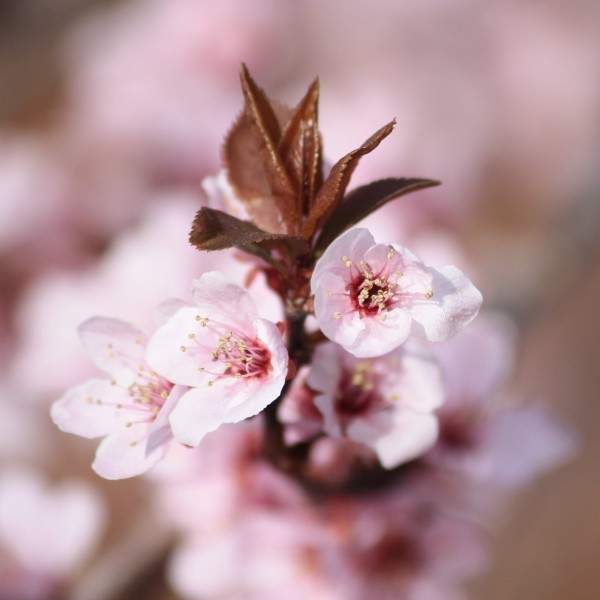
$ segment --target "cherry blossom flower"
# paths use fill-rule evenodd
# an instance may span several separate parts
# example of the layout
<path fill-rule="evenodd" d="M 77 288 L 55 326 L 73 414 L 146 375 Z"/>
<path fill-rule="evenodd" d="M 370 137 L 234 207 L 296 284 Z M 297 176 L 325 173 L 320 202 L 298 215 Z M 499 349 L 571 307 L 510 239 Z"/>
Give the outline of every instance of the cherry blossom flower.
<path fill-rule="evenodd" d="M 371 357 L 383 355 L 402 344 L 411 334 L 437 342 L 448 339 L 476 317 L 482 301 L 481 294 L 458 268 L 451 266 L 436 268 L 427 266 L 409 250 L 396 244 L 376 244 L 369 230 L 358 228 L 346 232 L 330 245 L 316 265 L 311 281 L 311 289 L 315 296 L 315 316 L 324 334 L 358 357 Z"/>
<path fill-rule="evenodd" d="M 66 481 L 49 488 L 42 476 L 34 471 L 11 468 L 0 475 L 0 591 L 1 598 L 46 598 L 63 597 L 62 588 L 83 564 L 97 544 L 105 524 L 105 508 L 99 497 L 92 488 L 79 481 Z"/>
<path fill-rule="evenodd" d="M 384 468 L 393 468 L 424 453 L 436 441 L 438 430 L 436 418 L 431 414 L 444 400 L 439 367 L 431 355 L 416 341 L 412 341 L 403 347 L 385 356 L 374 359 L 358 359 L 332 343 L 324 343 L 317 348 L 311 369 L 306 378 L 307 387 L 314 392 L 314 404 L 322 416 L 322 430 L 334 438 L 348 438 L 372 448 Z M 291 423 L 294 403 L 301 405 L 297 412 L 302 430 L 311 432 L 319 416 L 312 416 L 304 407 L 307 393 L 297 393 L 286 398 L 279 413 Z M 297 428 L 292 433 L 297 435 Z"/>
<path fill-rule="evenodd" d="M 278 397 L 286 378 L 288 362 L 288 355 L 279 329 L 272 322 L 258 317 L 257 309 L 248 293 L 218 272 L 209 272 L 193 282 L 192 296 L 196 306 L 181 307 L 152 337 L 148 346 L 148 360 L 155 370 L 172 381 L 193 388 L 183 395 L 171 415 L 170 422 L 176 439 L 187 445 L 197 446 L 206 433 L 214 430 L 222 424 L 238 422 L 256 414 Z"/>
<path fill-rule="evenodd" d="M 149 367 L 144 358 L 147 337 L 143 332 L 123 321 L 97 317 L 84 322 L 78 330 L 85 349 L 98 368 L 110 375 L 112 379 L 92 379 L 67 391 L 64 396 L 54 403 L 51 410 L 51 417 L 60 429 L 83 437 L 92 438 L 106 436 L 99 446 L 92 466 L 99 475 L 109 479 L 117 479 L 135 476 L 148 470 L 166 454 L 168 442 L 173 438 L 168 423 L 168 415 L 180 396 L 188 389 L 174 384 L 158 374 Z"/>
<path fill-rule="evenodd" d="M 434 351 L 443 368 L 448 397 L 439 414 L 440 424 L 440 437 L 434 449 L 426 456 L 429 462 L 447 470 L 451 468 L 474 480 L 498 490 L 509 490 L 522 487 L 544 472 L 572 458 L 576 451 L 576 439 L 568 425 L 562 422 L 547 408 L 538 404 L 521 404 L 501 393 L 508 381 L 514 362 L 517 331 L 512 320 L 500 314 L 483 313 L 473 326 L 461 335 L 435 347 Z"/>
<path fill-rule="evenodd" d="M 383 600 L 399 598 L 410 600 L 456 600 L 464 598 L 456 588 L 458 581 L 477 573 L 485 566 L 486 554 L 481 533 L 471 522 L 449 512 L 443 504 L 449 491 L 422 472 L 419 476 L 403 480 L 403 484 L 363 498 L 334 498 L 329 509 L 335 516 L 333 520 L 341 538 L 341 550 L 345 557 L 346 567 L 345 577 L 340 578 L 345 589 L 344 599 L 359 600 L 372 597 Z"/>

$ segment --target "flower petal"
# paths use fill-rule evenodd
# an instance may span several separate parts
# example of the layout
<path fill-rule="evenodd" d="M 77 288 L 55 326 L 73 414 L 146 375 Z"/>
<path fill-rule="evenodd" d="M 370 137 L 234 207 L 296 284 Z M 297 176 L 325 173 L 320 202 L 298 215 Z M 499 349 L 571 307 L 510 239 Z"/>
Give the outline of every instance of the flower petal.
<path fill-rule="evenodd" d="M 148 364 L 157 372 L 173 383 L 190 386 L 206 386 L 210 377 L 199 369 L 207 366 L 210 361 L 210 344 L 217 345 L 218 335 L 212 334 L 206 327 L 202 337 L 211 338 L 206 343 L 207 347 L 202 356 L 195 348 L 193 352 L 182 351 L 190 342 L 190 336 L 201 329 L 197 317 L 200 317 L 199 309 L 195 307 L 186 307 L 179 310 L 161 327 L 152 335 L 148 343 L 146 357 Z"/>
<path fill-rule="evenodd" d="M 357 419 L 348 425 L 347 436 L 368 446 L 374 450 L 383 466 L 388 469 L 392 469 L 421 455 L 425 452 L 435 443 L 438 433 L 438 422 L 434 415 L 408 411 L 382 411 L 370 416 L 366 419 Z"/>
<path fill-rule="evenodd" d="M 167 444 L 160 446 L 150 453 L 146 453 L 146 442 L 148 435 L 148 424 L 142 423 L 120 430 L 106 437 L 98 447 L 92 467 L 97 474 L 107 479 L 115 480 L 137 476 L 147 471 L 163 458 L 168 448 Z"/>
<path fill-rule="evenodd" d="M 201 389 L 193 388 L 184 394 L 172 411 L 169 420 L 175 439 L 186 445 L 195 447 L 199 445 L 205 435 L 217 429 L 224 421 L 227 411 L 228 397 L 222 385 L 217 388 L 208 386 Z"/>
<path fill-rule="evenodd" d="M 182 308 L 189 307 L 190 304 L 178 298 L 173 298 L 162 302 L 156 307 L 153 313 L 153 318 L 157 328 L 163 325 L 177 312 Z"/>
<path fill-rule="evenodd" d="M 211 271 L 203 274 L 200 278 L 193 281 L 192 286 L 192 297 L 199 310 L 210 314 L 211 318 L 224 322 L 243 330 L 247 329 L 249 322 L 257 316 L 257 311 L 254 303 L 249 293 L 244 289 L 217 271 Z"/>
<path fill-rule="evenodd" d="M 162 407 L 150 427 L 145 452 L 148 455 L 161 446 L 166 444 L 173 439 L 173 434 L 170 426 L 169 419 L 170 414 L 181 397 L 189 389 L 185 386 L 176 385 L 174 386 Z"/>
<path fill-rule="evenodd" d="M 98 368 L 112 376 L 120 384 L 126 386 L 135 381 L 139 369 L 139 365 L 144 363 L 144 352 L 147 340 L 147 335 L 140 330 L 126 322 L 115 319 L 99 317 L 94 317 L 81 324 L 79 328 L 80 337 L 85 350 Z"/>
<path fill-rule="evenodd" d="M 364 228 L 354 228 L 337 238 L 326 250 L 317 263 L 311 279 L 311 290 L 316 295 L 321 278 L 324 273 L 332 272 L 343 277 L 347 274 L 349 268 L 346 264 L 346 259 L 358 265 L 363 258 L 368 249 L 375 244 L 375 240 L 369 231 Z"/>
<path fill-rule="evenodd" d="M 482 303 L 482 294 L 460 270 L 452 265 L 438 268 L 429 268 L 433 277 L 432 289 L 433 295 L 429 300 L 406 307 L 414 321 L 412 333 L 420 337 L 424 337 L 430 341 L 439 342 L 446 340 L 472 321 L 478 313 Z"/>
<path fill-rule="evenodd" d="M 124 408 L 130 402 L 130 398 L 122 388 L 112 385 L 110 381 L 101 379 L 92 379 L 67 391 L 62 398 L 53 403 L 51 410 L 51 417 L 55 424 L 63 431 L 71 433 L 88 438 L 94 438 L 106 435 L 125 425 L 132 413 Z"/>

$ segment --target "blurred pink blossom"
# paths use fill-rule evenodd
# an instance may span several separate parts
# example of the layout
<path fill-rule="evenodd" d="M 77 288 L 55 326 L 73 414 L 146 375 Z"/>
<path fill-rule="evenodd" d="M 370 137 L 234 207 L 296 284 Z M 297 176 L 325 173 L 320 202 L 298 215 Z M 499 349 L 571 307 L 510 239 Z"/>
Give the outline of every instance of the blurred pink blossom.
<path fill-rule="evenodd" d="M 0 477 L 0 587 L 3 597 L 17 599 L 24 598 L 49 598 L 62 593 L 63 587 L 81 568 L 98 542 L 104 528 L 105 516 L 104 507 L 99 497 L 90 486 L 72 480 L 49 488 L 41 475 L 31 471 L 14 469 L 4 472 Z"/>

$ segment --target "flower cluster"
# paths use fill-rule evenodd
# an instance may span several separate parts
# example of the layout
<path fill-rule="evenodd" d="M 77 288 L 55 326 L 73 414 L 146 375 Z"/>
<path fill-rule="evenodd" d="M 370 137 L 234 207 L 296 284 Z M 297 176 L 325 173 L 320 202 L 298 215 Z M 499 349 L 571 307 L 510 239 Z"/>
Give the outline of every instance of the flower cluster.
<path fill-rule="evenodd" d="M 174 586 L 188 598 L 415 598 L 453 598 L 455 581 L 475 571 L 484 560 L 475 518 L 461 520 L 460 493 L 479 482 L 492 483 L 477 465 L 503 465 L 493 452 L 494 425 L 481 407 L 498 387 L 497 380 L 477 386 L 478 377 L 508 362 L 486 347 L 479 353 L 489 369 L 473 370 L 475 355 L 459 349 L 471 339 L 458 334 L 478 315 L 483 296 L 456 266 L 430 266 L 395 240 L 378 243 L 367 229 L 355 227 L 362 219 L 399 196 L 439 184 L 431 179 L 388 178 L 346 191 L 360 158 L 374 150 L 394 129 L 391 121 L 325 171 L 318 122 L 319 81 L 315 81 L 294 109 L 270 101 L 242 65 L 241 74 L 244 108 L 224 141 L 224 170 L 202 184 L 208 199 L 193 220 L 189 242 L 201 251 L 235 251 L 247 264 L 245 287 L 216 270 L 205 272 L 191 283 L 191 301 L 168 299 L 155 309 L 155 331 L 146 333 L 120 319 L 93 317 L 78 329 L 85 351 L 107 378 L 94 378 L 67 391 L 52 407 L 52 419 L 62 430 L 90 438 L 102 437 L 92 468 L 104 478 L 117 479 L 139 475 L 153 467 L 158 503 L 175 527 L 183 530 L 182 543 L 170 566 Z M 570 451 L 568 439 L 544 417 L 533 418 L 542 434 L 557 461 Z M 279 302 L 278 310 L 245 288 L 261 277 Z M 521 480 L 545 466 L 525 444 Z M 468 382 L 460 389 L 457 374 L 465 375 Z M 269 550 L 256 533 L 269 536 Z M 521 416 L 506 411 L 517 425 Z M 457 356 L 466 362 L 458 367 L 452 362 Z M 455 474 L 450 485 L 442 474 Z"/>

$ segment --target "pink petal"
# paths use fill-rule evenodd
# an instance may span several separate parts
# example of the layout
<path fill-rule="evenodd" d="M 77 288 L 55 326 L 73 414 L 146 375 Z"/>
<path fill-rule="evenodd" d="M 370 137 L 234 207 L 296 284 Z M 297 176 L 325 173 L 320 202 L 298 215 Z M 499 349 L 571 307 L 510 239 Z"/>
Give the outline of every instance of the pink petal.
<path fill-rule="evenodd" d="M 385 468 L 392 469 L 421 455 L 425 452 L 435 443 L 438 433 L 438 421 L 432 414 L 423 414 L 410 411 L 383 411 L 370 416 L 366 419 L 356 419 L 348 425 L 347 436 L 372 448 Z"/>
<path fill-rule="evenodd" d="M 416 304 L 406 309 L 415 322 L 412 333 L 419 336 L 435 342 L 444 341 L 456 333 L 473 320 L 478 314 L 482 301 L 481 293 L 460 270 L 453 266 L 430 268 L 433 278 L 433 296 L 428 300 Z"/>
<path fill-rule="evenodd" d="M 369 231 L 364 228 L 354 228 L 341 235 L 327 248 L 322 256 L 317 263 L 311 279 L 311 290 L 317 296 L 319 286 L 322 293 L 324 290 L 321 284 L 321 278 L 323 274 L 330 272 L 345 278 L 348 273 L 348 268 L 345 263 L 344 257 L 356 264 L 360 263 L 368 249 L 375 244 L 375 240 Z"/>
<path fill-rule="evenodd" d="M 181 397 L 189 389 L 185 386 L 176 385 L 174 386 L 162 407 L 151 425 L 149 429 L 145 452 L 147 456 L 160 447 L 168 443 L 173 439 L 173 435 L 169 421 L 169 417 L 173 409 Z"/>
<path fill-rule="evenodd" d="M 148 435 L 148 426 L 144 424 L 135 424 L 130 427 L 122 429 L 106 437 L 98 447 L 92 467 L 97 474 L 107 479 L 115 480 L 137 476 L 147 471 L 163 458 L 168 449 L 167 445 L 160 446 L 150 453 L 146 453 L 146 443 Z"/>
<path fill-rule="evenodd" d="M 147 337 L 143 332 L 126 322 L 114 319 L 99 317 L 94 317 L 80 325 L 79 332 L 82 343 L 86 351 L 98 368 L 112 376 L 119 383 L 126 386 L 134 381 L 140 364 L 144 364 L 144 352 L 147 341 Z"/>
<path fill-rule="evenodd" d="M 404 310 L 397 309 L 386 313 L 384 321 L 380 315 L 364 317 L 360 320 L 363 328 L 352 343 L 345 343 L 339 340 L 335 340 L 349 352 L 359 358 L 369 358 L 382 356 L 390 352 L 406 341 L 411 331 L 411 318 Z"/>
<path fill-rule="evenodd" d="M 111 384 L 109 380 L 92 379 L 67 391 L 64 396 L 53 404 L 51 410 L 51 417 L 54 422 L 61 430 L 88 438 L 100 437 L 108 434 L 125 425 L 131 416 L 131 412 L 118 406 L 126 406 L 131 400 L 127 393 L 121 388 Z"/>
<path fill-rule="evenodd" d="M 172 316 L 182 308 L 189 307 L 189 303 L 176 298 L 172 298 L 163 302 L 156 307 L 153 313 L 154 321 L 157 327 L 164 325 Z"/>
<path fill-rule="evenodd" d="M 257 316 L 257 310 L 249 293 L 244 289 L 217 271 L 211 271 L 203 274 L 200 278 L 193 281 L 192 286 L 192 297 L 199 310 L 205 312 L 212 318 L 239 328 L 243 331 L 248 329 L 248 323 Z"/>
<path fill-rule="evenodd" d="M 224 385 L 217 389 L 206 386 L 201 389 L 193 388 L 183 395 L 172 411 L 169 420 L 175 439 L 186 445 L 195 447 L 199 445 L 205 435 L 215 430 L 223 424 L 227 414 L 228 406 L 227 392 Z"/>
<path fill-rule="evenodd" d="M 394 401 L 394 404 L 402 408 L 422 412 L 431 411 L 442 405 L 446 397 L 440 366 L 426 346 L 418 340 L 409 340 L 404 346 L 387 356 L 392 361 L 396 358 L 399 362 L 397 375 L 390 371 L 390 376 L 386 382 L 387 398 L 397 395 L 399 399 Z M 386 356 L 378 360 L 386 360 Z"/>
<path fill-rule="evenodd" d="M 199 329 L 199 324 L 196 318 L 201 315 L 197 307 L 187 307 L 179 310 L 161 327 L 151 336 L 147 346 L 146 357 L 148 364 L 157 372 L 173 383 L 190 386 L 201 386 L 206 387 L 211 377 L 199 370 L 202 366 L 210 368 L 210 352 L 207 348 L 204 356 L 199 356 L 198 352 L 188 352 L 180 350 L 191 342 L 188 336 Z"/>

